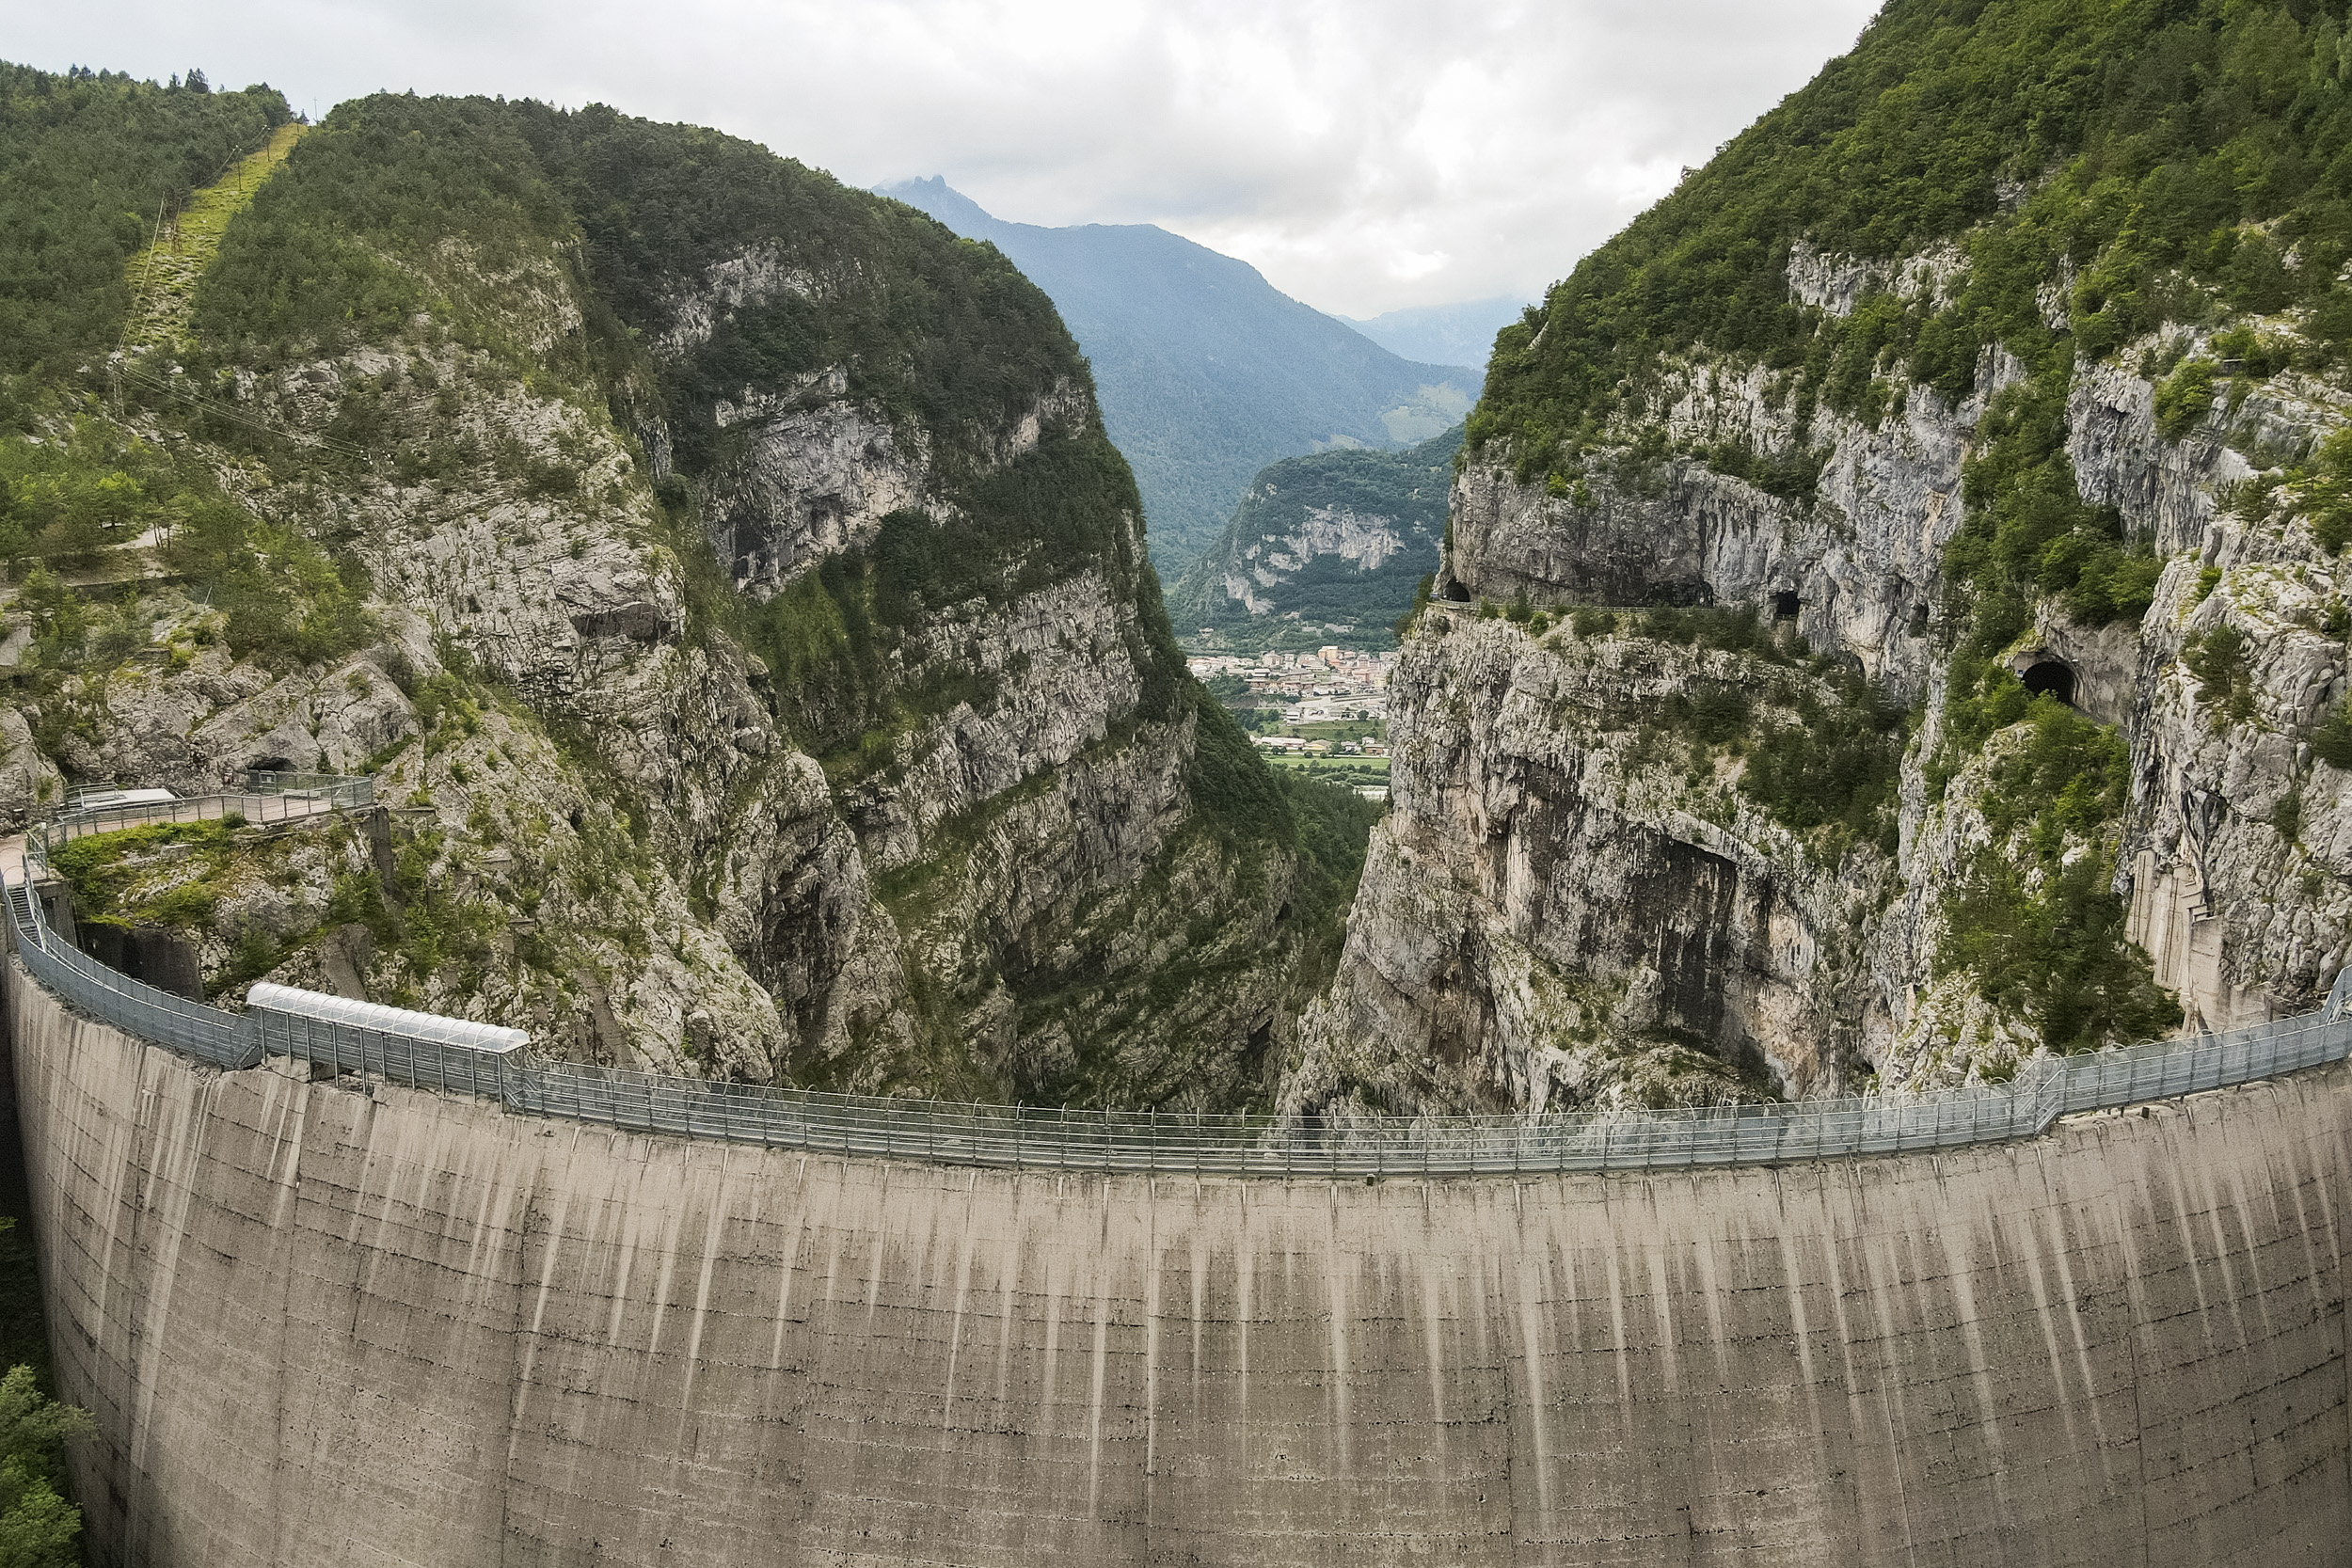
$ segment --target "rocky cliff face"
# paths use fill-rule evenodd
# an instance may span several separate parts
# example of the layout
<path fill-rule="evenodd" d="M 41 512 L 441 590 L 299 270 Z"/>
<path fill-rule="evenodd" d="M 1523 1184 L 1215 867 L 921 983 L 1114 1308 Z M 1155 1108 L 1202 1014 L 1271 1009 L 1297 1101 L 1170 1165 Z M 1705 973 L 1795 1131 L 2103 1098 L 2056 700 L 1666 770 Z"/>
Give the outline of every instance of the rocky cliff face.
<path fill-rule="evenodd" d="M 66 589 L 20 600 L 35 696 L 0 758 L 0 789 L 19 812 L 69 780 L 115 778 L 201 788 L 243 764 L 377 773 L 393 812 L 383 863 L 319 870 L 295 919 L 268 927 L 216 984 L 270 976 L 529 1025 L 542 1049 L 668 1069 L 916 1093 L 1235 1105 L 1264 1095 L 1263 1066 L 1301 986 L 1289 816 L 1234 810 L 1230 781 L 1203 795 L 1200 768 L 1263 772 L 1221 718 L 1204 727 L 1151 582 L 1132 482 L 1104 436 L 1084 365 L 1044 299 L 990 250 L 745 145 L 609 116 L 447 101 L 373 100 L 337 110 L 234 223 L 199 286 L 192 320 L 218 418 L 132 391 L 121 418 L 242 540 L 219 561 L 170 541 L 123 562 L 151 571 L 122 640 L 95 637 Z M 251 570 L 256 529 L 322 545 L 312 615 L 267 647 L 204 574 Z M 289 302 L 288 258 L 341 245 L 344 298 Z"/>
<path fill-rule="evenodd" d="M 2014 358 L 1994 350 L 1984 356 L 1969 396 L 1954 404 L 1929 387 L 1908 387 L 1899 409 L 1873 428 L 1829 409 L 1812 409 L 1803 431 L 1786 383 L 1764 367 L 1719 361 L 1666 365 L 1643 411 L 1629 420 L 1629 445 L 1561 493 L 1517 480 L 1500 453 L 1468 465 L 1455 483 L 1447 576 L 1438 588 L 1492 597 L 1637 606 L 1655 602 L 1751 604 L 1795 626 L 1815 646 L 1852 653 L 1871 676 L 1910 696 L 1923 691 L 1933 657 L 1924 619 L 1934 601 L 1942 553 L 1961 521 L 1962 470 L 1988 400 L 2023 375 Z M 1765 489 L 1774 476 L 1724 472 L 1707 454 L 1725 451 L 1819 467 L 1805 494 Z"/>
<path fill-rule="evenodd" d="M 1393 812 L 1375 835 L 1338 985 L 1315 1016 L 1285 1101 L 1295 1107 L 1703 1102 L 1760 1083 L 1788 1095 L 2005 1075 L 2021 1055 L 2046 1047 L 2047 1018 L 1967 955 L 1985 911 L 1987 853 L 2026 866 L 2025 911 L 2077 864 L 2097 864 L 2122 957 L 2179 1004 L 2142 1020 L 2215 1029 L 2311 1006 L 2344 962 L 2352 851 L 2341 817 L 2345 780 L 2324 737 L 2344 697 L 2346 614 L 2335 556 L 2312 537 L 2309 483 L 2283 483 L 2280 455 L 2309 451 L 2344 424 L 2344 396 L 2313 376 L 2239 377 L 2189 429 L 2163 435 L 2138 356 L 2204 351 L 2205 334 L 2171 327 L 2073 372 L 2059 441 L 2088 503 L 2109 507 L 2161 568 L 2142 616 L 2091 627 L 2047 600 L 1988 653 L 2004 671 L 2058 684 L 2071 706 L 1954 741 L 1949 648 L 1966 627 L 1947 558 L 1963 517 L 1963 478 L 1992 445 L 1986 413 L 2026 372 L 1998 348 L 1980 356 L 1969 395 L 1956 402 L 1893 372 L 1878 426 L 1820 408 L 1802 434 L 1771 370 L 1723 357 L 1665 366 L 1610 451 L 1569 484 L 1521 481 L 1504 449 L 1472 458 L 1457 479 L 1440 607 L 1423 615 L 1393 681 Z M 1692 744 L 1689 700 L 1711 688 L 1836 676 L 1841 670 L 1915 715 L 1885 798 L 1896 830 L 1883 847 L 1789 831 L 1740 796 L 1759 763 Z M 1806 654 L 1812 674 L 1777 673 L 1751 653 L 1693 655 L 1658 638 L 1573 630 L 1569 605 L 1737 607 Z M 1850 309 L 1859 277 L 1949 277 L 1941 253 L 1890 264 L 1801 251 L 1788 265 L 1791 297 Z M 1725 450 L 1782 461 L 1811 444 L 1820 467 L 1811 494 L 1777 495 L 1720 467 Z M 2112 811 L 2042 812 L 2038 793 L 2112 771 Z M 1470 609 L 1518 599 L 1557 609 L 1564 625 L 1543 635 Z M 2034 757 L 2063 743 L 2067 776 L 2040 778 Z M 1586 614 L 1641 631 L 1658 613 Z M 2036 858 L 2036 831 L 2063 846 Z"/>
<path fill-rule="evenodd" d="M 1685 646 L 1593 623 L 1537 635 L 1524 626 L 1427 611 L 1391 685 L 1391 814 L 1375 832 L 1336 990 L 1311 1021 L 1308 1063 L 1287 1085 L 1288 1103 L 1311 1107 L 1349 1087 L 1357 1104 L 1407 1113 L 1429 1105 L 1489 1110 L 1724 1101 L 1851 1084 L 1859 1062 L 1883 1052 L 1892 1029 L 1865 940 L 1896 880 L 1888 857 L 1872 844 L 1809 839 L 1790 831 L 1738 788 L 1739 758 L 1669 728 L 1663 714 L 1693 694 L 1731 701 L 1766 724 L 1825 694 L 1819 676 L 1756 655 Z"/>
<path fill-rule="evenodd" d="M 1444 526 L 1451 461 L 1461 437 L 1458 429 L 1403 451 L 1340 451 L 1284 460 L 1258 472 L 1221 538 L 1186 568 L 1168 592 L 1169 615 L 1190 646 L 1204 650 L 1261 651 L 1316 647 L 1335 640 L 1359 646 L 1387 644 L 1391 626 L 1413 603 L 1416 586 L 1436 568 Z"/>
<path fill-rule="evenodd" d="M 1335 507 L 1308 507 L 1293 532 L 1262 536 L 1242 548 L 1240 568 L 1224 574 L 1220 583 L 1228 598 L 1237 599 L 1251 615 L 1264 614 L 1275 609 L 1272 600 L 1261 600 L 1259 591 L 1276 587 L 1312 563 L 1318 556 L 1331 556 L 1361 572 L 1375 571 L 1406 547 L 1392 518 Z"/>
<path fill-rule="evenodd" d="M 1500 334 L 1454 490 L 1447 562 L 1395 680 L 1395 810 L 1376 838 L 1338 985 L 1312 1022 L 1288 1101 L 1302 1113 L 1372 1102 L 1527 1104 L 1644 1094 L 1705 1101 L 1756 1054 L 1782 1093 L 2004 1077 L 2019 1057 L 2302 1010 L 2325 993 L 2348 954 L 2342 770 L 2352 764 L 2343 550 L 2352 540 L 2352 201 L 2317 169 L 2352 140 L 2341 14 L 2254 4 L 2196 13 L 1889 5 L 1839 61 L 1730 142 Z M 1669 1047 L 1703 1050 L 1716 1067 L 1671 1084 Z M 1613 1008 L 1580 1059 L 1553 1035 L 1590 1029 L 1595 996 Z"/>

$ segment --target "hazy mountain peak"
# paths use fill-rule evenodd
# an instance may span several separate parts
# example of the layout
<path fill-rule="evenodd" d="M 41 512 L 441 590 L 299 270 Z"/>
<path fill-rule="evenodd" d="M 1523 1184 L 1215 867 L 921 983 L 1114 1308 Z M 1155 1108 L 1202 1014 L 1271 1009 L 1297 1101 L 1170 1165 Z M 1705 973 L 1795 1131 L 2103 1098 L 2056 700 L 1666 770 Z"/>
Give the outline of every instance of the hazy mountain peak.
<path fill-rule="evenodd" d="M 941 222 L 960 235 L 968 238 L 991 238 L 988 231 L 1005 226 L 970 198 L 947 184 L 942 176 L 933 176 L 905 181 L 877 188 L 877 194 L 904 202 Z"/>
<path fill-rule="evenodd" d="M 1519 318 L 1530 303 L 1508 295 L 1444 305 L 1398 309 L 1369 319 L 1341 317 L 1360 333 L 1403 356 L 1431 362 L 1486 365 L 1498 331 Z"/>
<path fill-rule="evenodd" d="M 1283 457 L 1346 447 L 1390 449 L 1428 439 L 1456 423 L 1477 398 L 1480 373 L 1453 363 L 1413 361 L 1273 287 L 1254 267 L 1152 225 L 1090 225 L 1055 228 L 1002 221 L 936 176 L 881 187 L 878 193 L 918 208 L 961 236 L 993 242 L 1050 296 L 1091 362 L 1108 433 L 1130 460 L 1145 502 L 1154 559 L 1170 576 L 1216 538 L 1256 471 Z"/>

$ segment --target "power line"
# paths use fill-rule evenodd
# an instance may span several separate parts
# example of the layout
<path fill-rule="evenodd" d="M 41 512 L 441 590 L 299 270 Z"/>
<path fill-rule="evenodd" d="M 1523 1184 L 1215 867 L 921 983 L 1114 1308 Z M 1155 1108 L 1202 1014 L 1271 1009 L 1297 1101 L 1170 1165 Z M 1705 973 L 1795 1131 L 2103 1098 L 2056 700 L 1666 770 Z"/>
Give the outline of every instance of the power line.
<path fill-rule="evenodd" d="M 198 407 L 216 417 L 294 443 L 354 458 L 373 466 L 376 454 L 371 451 L 324 435 L 295 431 L 271 422 L 252 413 L 175 384 L 172 380 L 126 366 L 119 366 L 117 373 Z"/>

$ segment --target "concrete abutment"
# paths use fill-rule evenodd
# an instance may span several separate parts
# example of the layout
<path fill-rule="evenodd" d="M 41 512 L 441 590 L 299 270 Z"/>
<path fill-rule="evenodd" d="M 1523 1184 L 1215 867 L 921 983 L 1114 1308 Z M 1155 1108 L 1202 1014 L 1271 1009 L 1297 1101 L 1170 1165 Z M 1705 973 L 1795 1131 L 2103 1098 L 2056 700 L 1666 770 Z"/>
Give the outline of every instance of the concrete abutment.
<path fill-rule="evenodd" d="M 2058 1127 L 2042 1139 L 1934 1154 L 1672 1174 L 1284 1182 L 970 1171 L 637 1136 L 352 1078 L 212 1070 L 72 1013 L 8 965 L 19 1104 L 62 1393 L 93 1410 L 102 1434 L 75 1461 L 99 1561 L 150 1565 L 938 1563 L 2342 1563 L 2352 1551 L 2352 1420 L 2344 1314 L 2352 1071 L 2344 1066 Z"/>

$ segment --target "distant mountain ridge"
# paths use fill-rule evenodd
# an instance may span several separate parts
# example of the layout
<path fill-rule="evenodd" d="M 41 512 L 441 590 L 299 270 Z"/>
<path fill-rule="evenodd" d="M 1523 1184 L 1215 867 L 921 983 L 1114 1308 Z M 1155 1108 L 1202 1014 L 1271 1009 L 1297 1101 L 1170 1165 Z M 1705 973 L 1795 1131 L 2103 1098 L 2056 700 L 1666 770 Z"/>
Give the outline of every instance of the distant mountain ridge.
<path fill-rule="evenodd" d="M 1359 647 L 1386 647 L 1393 639 L 1392 626 L 1414 603 L 1416 586 L 1437 568 L 1445 528 L 1453 460 L 1464 435 L 1460 425 L 1405 451 L 1330 451 L 1278 461 L 1257 474 L 1218 542 L 1199 555 L 1167 591 L 1168 614 L 1180 639 L 1193 652 L 1248 653 L 1311 648 L 1335 641 Z"/>
<path fill-rule="evenodd" d="M 1407 359 L 1470 365 L 1484 369 L 1501 328 L 1521 319 L 1530 303 L 1506 295 L 1487 299 L 1438 306 L 1400 309 L 1368 319 L 1338 317 L 1369 339 Z"/>
<path fill-rule="evenodd" d="M 1250 265 L 1147 224 L 1051 228 L 1001 221 L 936 177 L 882 187 L 878 193 L 914 205 L 963 237 L 990 241 L 1049 295 L 1092 365 L 1107 432 L 1131 464 L 1145 501 L 1152 559 L 1171 578 L 1216 539 L 1254 474 L 1277 459 L 1337 448 L 1387 448 L 1426 440 L 1459 422 L 1477 395 L 1482 376 L 1475 369 L 1406 360 L 1340 321 L 1279 293 Z"/>

